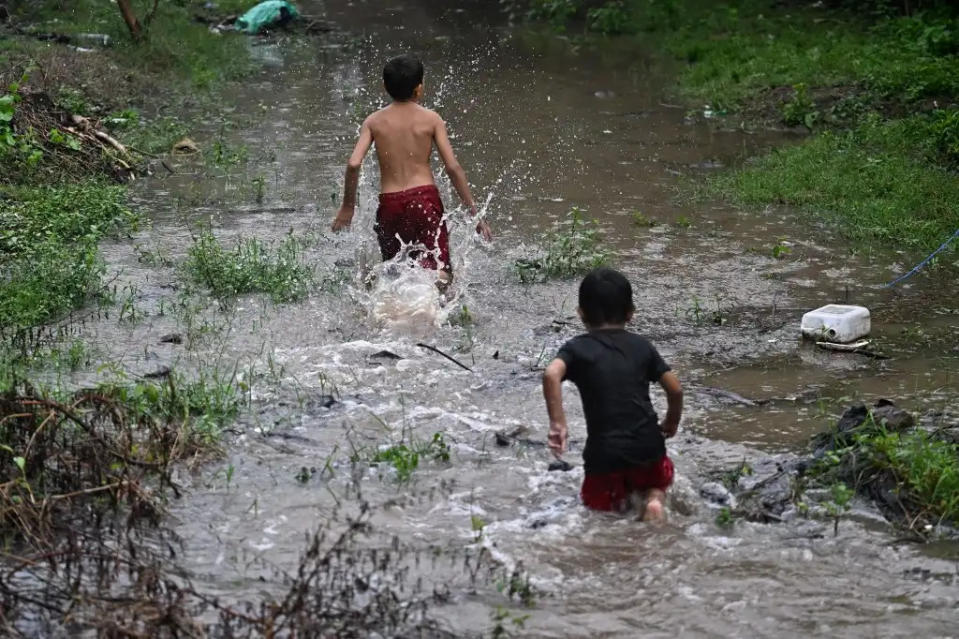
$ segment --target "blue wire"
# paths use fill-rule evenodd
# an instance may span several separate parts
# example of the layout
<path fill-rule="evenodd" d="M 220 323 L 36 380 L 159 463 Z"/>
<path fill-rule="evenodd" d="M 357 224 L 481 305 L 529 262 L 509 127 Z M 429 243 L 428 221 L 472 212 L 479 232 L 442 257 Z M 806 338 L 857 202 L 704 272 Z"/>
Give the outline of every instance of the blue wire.
<path fill-rule="evenodd" d="M 955 239 L 959 236 L 959 229 L 957 229 L 954 234 L 939 247 L 911 270 L 883 287 L 884 288 L 889 288 L 910 277 L 915 274 L 931 261 L 935 256 L 941 252 Z"/>

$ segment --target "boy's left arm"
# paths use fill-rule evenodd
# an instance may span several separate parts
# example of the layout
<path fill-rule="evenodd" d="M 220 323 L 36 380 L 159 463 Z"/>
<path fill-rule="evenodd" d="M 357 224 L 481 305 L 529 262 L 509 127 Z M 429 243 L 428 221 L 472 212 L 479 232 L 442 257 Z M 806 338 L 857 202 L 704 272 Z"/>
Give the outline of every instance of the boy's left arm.
<path fill-rule="evenodd" d="M 364 121 L 361 127 L 358 141 L 348 161 L 345 176 L 344 192 L 342 204 L 332 224 L 332 230 L 335 232 L 349 227 L 354 216 L 360 172 L 363 160 L 371 145 L 373 140 L 371 131 L 367 121 Z"/>
<path fill-rule="evenodd" d="M 660 383 L 666 394 L 667 398 L 667 414 L 660 427 L 665 437 L 669 438 L 674 436 L 677 432 L 681 416 L 683 405 L 683 393 L 681 385 L 677 376 L 671 371 L 666 371 L 660 378 Z"/>
<path fill-rule="evenodd" d="M 568 431 L 562 398 L 562 383 L 567 371 L 566 362 L 560 358 L 555 358 L 546 368 L 543 375 L 543 391 L 550 423 L 548 438 L 549 447 L 557 458 L 561 457 L 566 447 Z"/>
<path fill-rule="evenodd" d="M 471 216 L 475 217 L 477 213 L 476 206 L 471 194 L 465 172 L 457 160 L 452 148 L 445 123 L 437 113 L 436 118 L 436 127 L 434 133 L 434 141 L 452 184 L 464 205 L 468 207 Z M 477 224 L 476 231 L 487 241 L 492 241 L 491 229 L 486 221 L 481 219 Z"/>

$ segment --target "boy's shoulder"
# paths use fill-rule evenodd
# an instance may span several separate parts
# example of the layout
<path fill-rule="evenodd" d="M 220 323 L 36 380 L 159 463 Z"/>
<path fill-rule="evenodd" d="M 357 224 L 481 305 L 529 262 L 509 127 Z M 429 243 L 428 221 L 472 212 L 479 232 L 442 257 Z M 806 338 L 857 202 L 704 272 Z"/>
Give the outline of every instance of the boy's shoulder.
<path fill-rule="evenodd" d="M 589 351 L 597 349 L 602 349 L 606 346 L 617 344 L 637 348 L 641 350 L 657 350 L 649 339 L 637 333 L 627 330 L 610 333 L 602 331 L 586 332 L 571 338 L 565 342 L 561 348 L 570 351 Z"/>
<path fill-rule="evenodd" d="M 371 126 L 382 120 L 389 122 L 390 113 L 395 112 L 395 102 L 377 110 L 369 114 L 364 121 L 365 125 Z M 418 119 L 438 122 L 442 122 L 442 119 L 438 113 L 421 105 L 411 105 L 414 110 L 414 117 Z M 408 111 L 405 117 L 410 117 Z"/>

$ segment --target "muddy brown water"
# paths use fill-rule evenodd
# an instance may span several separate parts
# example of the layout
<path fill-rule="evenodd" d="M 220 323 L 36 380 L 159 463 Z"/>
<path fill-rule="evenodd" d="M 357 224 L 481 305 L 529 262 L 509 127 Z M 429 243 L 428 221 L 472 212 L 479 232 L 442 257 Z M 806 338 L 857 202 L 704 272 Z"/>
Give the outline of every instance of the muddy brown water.
<path fill-rule="evenodd" d="M 894 290 L 882 289 L 914 256 L 879 250 L 854 255 L 834 232 L 789 210 L 746 211 L 683 195 L 701 176 L 797 138 L 788 132 L 748 131 L 677 105 L 673 72 L 648 53 L 620 43 L 592 46 L 511 25 L 497 3 L 403 3 L 303 1 L 302 11 L 332 21 L 340 30 L 321 38 L 250 41 L 263 72 L 224 93 L 222 118 L 212 118 L 192 135 L 201 143 L 248 149 L 248 162 L 215 172 L 188 160 L 138 186 L 135 199 L 152 223 L 132 240 L 103 246 L 119 290 L 130 295 L 143 318 L 133 324 L 106 317 L 83 325 L 84 336 L 103 357 L 135 375 L 164 366 L 239 372 L 252 400 L 219 462 L 181 478 L 193 487 L 171 514 L 187 546 L 181 561 L 198 585 L 229 600 L 261 598 L 265 564 L 292 571 L 307 533 L 323 522 L 357 477 L 367 499 L 377 504 L 444 485 L 431 499 L 402 502 L 376 512 L 376 527 L 413 545 L 486 546 L 498 561 L 527 570 L 536 594 L 532 609 L 510 602 L 491 585 L 457 593 L 432 612 L 456 634 L 489 633 L 498 607 L 529 617 L 517 636 L 952 636 L 959 627 L 958 546 L 948 542 L 929 549 L 903 543 L 861 502 L 835 538 L 825 523 L 801 520 L 777 526 L 743 523 L 722 530 L 696 488 L 719 469 L 768 454 L 798 449 L 854 398 L 891 397 L 932 419 L 956 414 L 959 362 L 955 281 L 921 275 Z M 384 58 L 407 49 L 421 55 L 427 65 L 427 101 L 448 119 L 454 145 L 497 234 L 493 246 L 479 246 L 459 223 L 454 229 L 458 286 L 475 324 L 404 336 L 373 320 L 374 298 L 357 284 L 321 288 L 299 303 L 276 306 L 259 297 L 242 297 L 232 309 L 192 295 L 193 312 L 177 310 L 185 288 L 176 267 L 144 260 L 145 251 L 177 264 L 199 225 L 209 224 L 221 239 L 254 236 L 273 242 L 289 231 L 308 239 L 306 253 L 322 280 L 337 267 L 351 274 L 375 253 L 371 228 L 376 185 L 374 164 L 366 164 L 354 231 L 334 238 L 327 230 L 360 117 L 384 102 L 378 76 Z M 511 269 L 573 205 L 597 219 L 618 263 L 633 280 L 638 310 L 634 328 L 650 336 L 689 387 L 681 434 L 669 443 L 678 471 L 669 524 L 656 529 L 622 518 L 587 512 L 576 500 L 583 470 L 547 474 L 548 457 L 540 445 L 496 447 L 494 431 L 527 426 L 530 440 L 545 439 L 546 418 L 535 367 L 580 329 L 575 320 L 575 281 L 522 286 Z M 801 312 L 835 300 L 871 306 L 878 349 L 891 357 L 881 360 L 819 351 L 796 338 Z M 408 437 L 427 439 L 440 432 L 452 448 L 449 464 L 425 459 L 409 484 L 398 484 L 388 470 L 350 465 L 350 450 L 373 450 Z M 575 389 L 566 390 L 574 443 L 569 459 L 578 463 L 584 429 Z M 768 404 L 745 407 L 703 390 L 715 386 Z M 416 345 L 419 340 L 435 345 L 473 368 L 471 373 Z M 783 260 L 772 259 L 771 248 L 783 238 L 792 250 Z M 170 331 L 187 334 L 186 345 L 157 343 Z M 650 228 L 635 225 L 635 210 L 657 223 Z M 331 392 L 341 401 L 328 409 L 317 398 Z M 329 466 L 302 483 L 299 470 Z M 263 179 L 263 202 L 255 201 L 255 178 Z M 402 359 L 375 357 L 386 349 Z"/>

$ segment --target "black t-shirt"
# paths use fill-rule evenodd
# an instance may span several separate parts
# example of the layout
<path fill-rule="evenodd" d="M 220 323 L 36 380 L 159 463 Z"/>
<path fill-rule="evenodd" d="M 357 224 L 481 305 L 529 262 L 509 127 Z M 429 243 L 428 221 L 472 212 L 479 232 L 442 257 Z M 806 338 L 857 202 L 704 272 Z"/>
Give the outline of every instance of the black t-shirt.
<path fill-rule="evenodd" d="M 587 441 L 583 455 L 586 472 L 592 474 L 614 472 L 648 465 L 662 458 L 666 453 L 664 437 L 659 427 L 658 418 L 649 398 L 649 383 L 658 381 L 670 368 L 649 341 L 640 336 L 622 329 L 595 330 L 573 338 L 561 347 L 557 355 L 567 366 L 565 379 L 575 383 L 581 395 L 587 426 Z"/>

